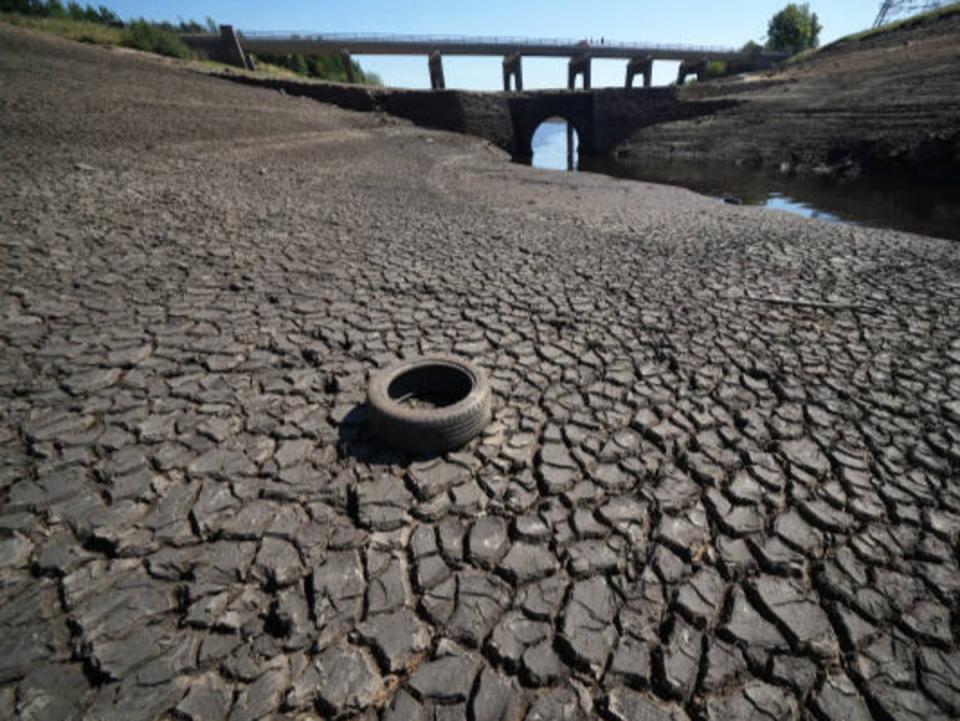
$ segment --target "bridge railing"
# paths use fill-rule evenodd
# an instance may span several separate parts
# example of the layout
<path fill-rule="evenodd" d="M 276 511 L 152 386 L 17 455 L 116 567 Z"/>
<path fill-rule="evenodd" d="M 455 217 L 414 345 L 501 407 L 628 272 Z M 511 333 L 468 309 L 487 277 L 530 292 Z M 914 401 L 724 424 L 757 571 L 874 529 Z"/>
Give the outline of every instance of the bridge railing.
<path fill-rule="evenodd" d="M 422 45 L 426 44 L 475 46 L 562 47 L 593 49 L 617 49 L 643 51 L 669 51 L 737 54 L 738 49 L 729 47 L 709 45 L 647 43 L 606 40 L 600 43 L 586 39 L 556 38 L 532 38 L 517 36 L 420 35 L 379 33 L 327 33 L 295 31 L 237 31 L 241 38 L 271 40 L 284 39 L 340 44 L 346 47 L 352 44 L 375 44 Z"/>

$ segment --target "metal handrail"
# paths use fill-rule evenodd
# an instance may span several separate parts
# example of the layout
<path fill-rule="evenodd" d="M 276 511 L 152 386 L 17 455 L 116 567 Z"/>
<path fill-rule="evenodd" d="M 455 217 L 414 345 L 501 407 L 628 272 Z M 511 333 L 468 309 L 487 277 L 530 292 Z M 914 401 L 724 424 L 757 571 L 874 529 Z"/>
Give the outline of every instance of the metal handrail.
<path fill-rule="evenodd" d="M 318 33 L 298 31 L 238 31 L 239 37 L 254 40 L 260 38 L 265 39 L 288 38 L 292 40 L 337 43 L 345 45 L 361 43 L 434 44 L 472 46 L 499 46 L 508 45 L 538 47 L 569 47 L 575 49 L 611 49 L 722 53 L 728 54 L 740 52 L 735 48 L 705 45 L 648 43 L 604 40 L 602 44 L 583 39 L 557 38 L 530 38 L 515 36 L 426 35 L 375 33 Z"/>

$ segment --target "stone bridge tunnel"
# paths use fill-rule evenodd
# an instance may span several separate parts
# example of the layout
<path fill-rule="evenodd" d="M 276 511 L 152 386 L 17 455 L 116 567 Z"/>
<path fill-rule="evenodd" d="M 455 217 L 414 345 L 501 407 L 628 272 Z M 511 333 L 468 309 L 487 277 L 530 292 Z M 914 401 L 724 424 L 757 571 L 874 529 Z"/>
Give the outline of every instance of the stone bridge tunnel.
<path fill-rule="evenodd" d="M 287 95 L 305 96 L 353 110 L 386 112 L 409 120 L 420 126 L 463 133 L 484 138 L 506 151 L 515 159 L 529 159 L 532 155 L 533 135 L 541 123 L 550 118 L 560 118 L 569 122 L 578 132 L 580 153 L 586 155 L 608 155 L 634 131 L 646 126 L 712 114 L 735 103 L 728 100 L 685 100 L 678 97 L 677 88 L 607 88 L 592 90 L 552 90 L 521 92 L 489 92 L 400 90 L 351 85 L 313 83 L 283 79 L 230 74 L 223 77 L 233 81 L 283 90 Z"/>

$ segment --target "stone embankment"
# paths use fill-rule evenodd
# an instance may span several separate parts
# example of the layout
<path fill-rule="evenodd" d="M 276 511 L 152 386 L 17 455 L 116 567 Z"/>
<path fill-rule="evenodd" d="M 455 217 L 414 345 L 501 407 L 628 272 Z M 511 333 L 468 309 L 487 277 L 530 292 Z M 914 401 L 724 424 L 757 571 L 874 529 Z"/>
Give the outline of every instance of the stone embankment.
<path fill-rule="evenodd" d="M 484 141 L 185 72 L 178 64 L 0 29 L 0 720 L 471 719 L 948 721 L 960 713 L 960 245 L 930 238 L 838 225 L 719 203 L 681 189 L 521 167 Z M 487 369 L 494 392 L 494 420 L 470 446 L 439 458 L 413 459 L 383 449 L 370 439 L 363 403 L 367 373 L 400 357 L 436 352 L 459 353 Z"/>
<path fill-rule="evenodd" d="M 960 183 L 960 12 L 951 15 L 859 39 L 840 42 L 780 71 L 755 75 L 744 81 L 730 79 L 685 87 L 680 96 L 684 100 L 726 99 L 735 103 L 711 115 L 687 121 L 670 122 L 638 130 L 622 147 L 635 161 L 652 160 L 713 161 L 755 167 L 781 168 L 787 172 L 913 177 Z"/>

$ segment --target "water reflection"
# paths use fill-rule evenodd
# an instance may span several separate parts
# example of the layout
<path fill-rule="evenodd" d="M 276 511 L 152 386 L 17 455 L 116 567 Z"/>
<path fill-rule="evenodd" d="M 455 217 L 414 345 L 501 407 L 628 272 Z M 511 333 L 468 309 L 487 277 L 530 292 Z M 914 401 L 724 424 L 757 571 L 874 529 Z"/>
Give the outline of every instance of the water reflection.
<path fill-rule="evenodd" d="M 605 173 L 613 176 L 686 187 L 700 193 L 739 203 L 768 207 L 795 213 L 827 222 L 840 222 L 891 228 L 933 236 L 960 240 L 960 184 L 952 185 L 870 178 L 845 179 L 817 176 L 790 177 L 779 173 L 717 164 L 680 162 L 658 163 L 627 161 L 584 156 L 579 163 L 580 170 Z"/>
<path fill-rule="evenodd" d="M 572 125 L 560 118 L 553 118 L 543 122 L 537 129 L 532 140 L 533 150 L 532 166 L 539 168 L 557 170 L 576 171 L 578 163 L 578 136 Z"/>

